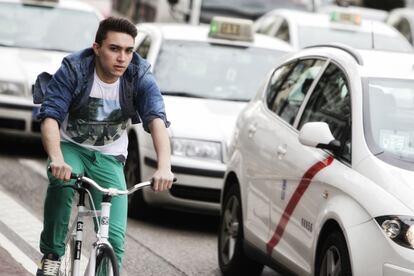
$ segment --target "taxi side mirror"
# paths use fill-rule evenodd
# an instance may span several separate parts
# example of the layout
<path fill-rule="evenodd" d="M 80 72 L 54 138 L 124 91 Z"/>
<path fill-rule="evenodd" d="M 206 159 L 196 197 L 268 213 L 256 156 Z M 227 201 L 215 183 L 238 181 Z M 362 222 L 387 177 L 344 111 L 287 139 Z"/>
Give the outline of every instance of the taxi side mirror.
<path fill-rule="evenodd" d="M 308 122 L 303 125 L 299 133 L 299 141 L 304 145 L 317 148 L 326 149 L 333 151 L 334 153 L 339 151 L 341 147 L 340 142 L 333 137 L 332 133 L 329 128 L 328 124 L 324 122 Z"/>

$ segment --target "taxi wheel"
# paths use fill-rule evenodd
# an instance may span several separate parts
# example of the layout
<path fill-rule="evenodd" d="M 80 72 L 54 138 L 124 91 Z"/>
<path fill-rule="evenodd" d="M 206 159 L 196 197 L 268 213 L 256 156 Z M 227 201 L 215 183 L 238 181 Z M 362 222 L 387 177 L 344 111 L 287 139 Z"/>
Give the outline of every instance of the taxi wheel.
<path fill-rule="evenodd" d="M 332 275 L 343 276 L 351 276 L 352 274 L 348 251 L 345 239 L 343 235 L 340 231 L 334 231 L 328 235 L 326 239 L 324 240 L 320 250 L 318 250 L 316 269 L 315 275 L 320 276 L 328 276 Z"/>
<path fill-rule="evenodd" d="M 224 206 L 220 222 L 218 244 L 218 254 L 219 264 L 221 271 L 224 276 L 231 275 L 250 275 L 248 276 L 260 275 L 263 269 L 263 265 L 252 260 L 245 255 L 243 248 L 243 228 L 240 192 L 237 185 L 233 185 L 224 197 Z"/>
<path fill-rule="evenodd" d="M 141 182 L 140 169 L 140 163 L 138 148 L 136 140 L 130 137 L 128 145 L 128 157 L 125 164 L 124 170 L 127 186 L 129 188 L 133 187 L 137 183 Z M 147 206 L 143 196 L 142 190 L 138 190 L 133 194 L 128 196 L 128 216 L 132 218 L 142 218 L 146 212 L 145 213 L 145 209 Z"/>

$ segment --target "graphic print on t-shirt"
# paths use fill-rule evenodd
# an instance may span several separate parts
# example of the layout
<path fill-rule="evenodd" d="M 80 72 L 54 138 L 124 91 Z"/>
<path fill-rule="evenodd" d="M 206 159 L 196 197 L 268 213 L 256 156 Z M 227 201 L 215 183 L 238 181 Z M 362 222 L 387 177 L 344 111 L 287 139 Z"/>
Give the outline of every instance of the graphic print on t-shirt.
<path fill-rule="evenodd" d="M 98 98 L 89 97 L 87 107 L 74 114 L 69 114 L 67 127 L 66 130 L 67 135 L 75 142 L 81 144 L 96 146 L 102 146 L 113 142 L 120 138 L 120 136 L 127 126 L 127 122 L 123 118 L 121 109 L 118 101 Z"/>

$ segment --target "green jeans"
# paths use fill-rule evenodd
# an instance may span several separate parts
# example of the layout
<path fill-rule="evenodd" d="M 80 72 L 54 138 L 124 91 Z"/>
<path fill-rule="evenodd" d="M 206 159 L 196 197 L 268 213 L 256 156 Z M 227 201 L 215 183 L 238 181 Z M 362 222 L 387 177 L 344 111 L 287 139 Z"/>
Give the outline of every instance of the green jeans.
<path fill-rule="evenodd" d="M 44 207 L 44 227 L 40 239 L 40 249 L 43 254 L 53 253 L 59 256 L 63 256 L 65 248 L 64 240 L 67 234 L 72 205 L 74 190 L 69 188 L 60 188 L 64 184 L 69 184 L 55 178 L 48 171 L 49 185 L 47 191 Z M 106 155 L 99 152 L 86 149 L 75 144 L 62 142 L 61 147 L 65 162 L 72 167 L 73 172 L 78 173 L 82 173 L 95 181 L 100 185 L 106 188 L 111 187 L 124 190 L 126 186 L 123 169 L 123 164 L 112 156 Z M 124 252 L 124 244 L 127 221 L 127 196 L 112 197 L 112 203 L 110 215 L 109 240 L 113 247 L 119 263 L 121 265 Z M 91 192 L 96 209 L 100 209 L 102 197 L 101 193 L 92 188 Z"/>

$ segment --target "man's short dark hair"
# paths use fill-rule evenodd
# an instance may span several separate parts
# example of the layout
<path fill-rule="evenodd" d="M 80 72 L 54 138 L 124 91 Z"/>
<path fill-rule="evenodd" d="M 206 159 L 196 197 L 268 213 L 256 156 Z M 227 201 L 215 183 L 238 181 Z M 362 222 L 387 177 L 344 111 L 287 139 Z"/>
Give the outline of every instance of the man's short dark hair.
<path fill-rule="evenodd" d="M 105 40 L 108 32 L 111 31 L 124 33 L 128 34 L 135 39 L 137 35 L 137 28 L 128 20 L 123 18 L 115 17 L 108 17 L 100 22 L 96 35 L 95 40 L 95 42 L 101 45 L 103 40 Z"/>

